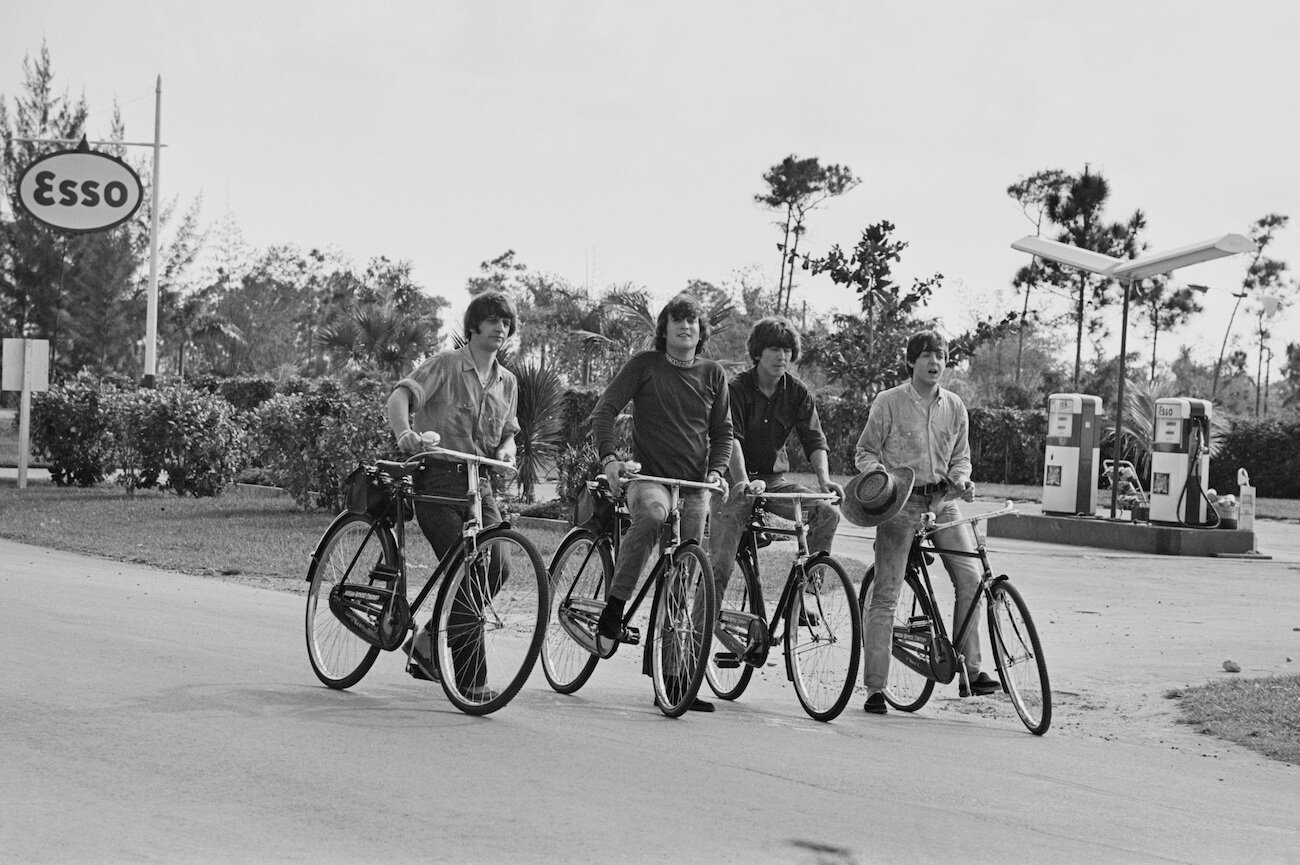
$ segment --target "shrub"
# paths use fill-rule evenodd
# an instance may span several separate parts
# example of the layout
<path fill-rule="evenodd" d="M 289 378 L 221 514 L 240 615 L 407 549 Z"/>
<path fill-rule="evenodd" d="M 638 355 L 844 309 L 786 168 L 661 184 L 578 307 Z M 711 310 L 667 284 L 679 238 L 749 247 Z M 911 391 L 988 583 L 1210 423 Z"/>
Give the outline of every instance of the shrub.
<path fill-rule="evenodd" d="M 250 416 L 254 442 L 259 461 L 276 484 L 286 490 L 302 508 L 319 507 L 337 510 L 343 505 L 342 481 L 358 464 L 367 463 L 394 453 L 392 435 L 387 425 L 383 397 L 386 389 L 372 382 L 356 392 L 345 393 L 336 381 L 324 379 L 314 388 L 302 386 L 299 381 L 291 385 L 291 392 L 283 392 L 261 404 Z"/>
<path fill-rule="evenodd" d="M 105 438 L 109 422 L 103 404 L 104 392 L 116 390 L 112 384 L 105 384 L 89 373 L 81 372 L 71 379 L 33 396 L 31 416 L 31 443 L 33 452 L 43 458 L 48 465 L 51 478 L 56 485 L 90 487 L 102 481 L 109 470 L 110 455 Z"/>
<path fill-rule="evenodd" d="M 233 407 L 223 398 L 182 385 L 162 387 L 155 391 L 139 391 L 141 399 L 137 410 L 143 414 L 138 443 L 145 480 L 160 469 L 167 474 L 166 486 L 180 495 L 188 494 L 198 497 L 219 495 L 230 484 L 243 461 L 246 433 Z"/>
<path fill-rule="evenodd" d="M 1237 491 L 1237 470 L 1245 467 L 1258 496 L 1272 498 L 1300 498 L 1300 418 L 1291 417 L 1284 419 L 1233 419 L 1220 439 L 1217 453 L 1211 458 L 1208 485 L 1223 494 Z"/>
<path fill-rule="evenodd" d="M 264 377 L 241 376 L 220 380 L 217 391 L 238 412 L 249 412 L 276 394 L 276 385 L 273 379 Z"/>

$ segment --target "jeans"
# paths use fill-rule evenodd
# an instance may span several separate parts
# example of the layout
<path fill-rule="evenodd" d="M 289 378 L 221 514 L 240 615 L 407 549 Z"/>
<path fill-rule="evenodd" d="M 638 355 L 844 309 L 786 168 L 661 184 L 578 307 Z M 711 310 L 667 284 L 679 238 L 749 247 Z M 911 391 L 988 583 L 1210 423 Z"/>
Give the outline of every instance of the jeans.
<path fill-rule="evenodd" d="M 453 600 L 448 619 L 448 641 L 455 667 L 454 677 L 461 688 L 485 685 L 486 674 L 482 649 L 482 628 L 477 607 L 483 599 L 471 602 L 478 594 L 466 581 Z M 440 561 L 461 538 L 464 524 L 470 509 L 468 504 L 450 504 L 419 502 L 415 503 L 415 519 Z M 466 477 L 461 464 L 433 463 L 415 477 L 416 491 L 425 494 L 464 499 L 466 494 Z M 500 510 L 488 480 L 480 477 L 479 493 L 482 509 L 482 530 L 501 522 Z M 487 567 L 486 579 L 491 597 L 496 595 L 509 577 L 509 562 L 490 561 L 479 565 Z M 432 634 L 432 620 L 427 628 Z"/>
<path fill-rule="evenodd" d="M 714 496 L 710 520 L 710 558 L 719 600 L 723 596 L 734 568 L 738 547 L 749 519 L 756 496 L 747 493 L 732 501 L 720 496 Z M 811 553 L 830 552 L 836 530 L 840 521 L 840 512 L 836 506 L 828 502 L 804 502 L 802 506 L 808 525 L 808 548 Z M 786 480 L 783 473 L 758 477 L 766 484 L 766 493 L 817 492 L 800 484 Z M 794 503 L 786 500 L 772 500 L 767 503 L 767 510 L 787 519 L 794 518 Z"/>
<path fill-rule="evenodd" d="M 939 523 L 962 518 L 956 501 L 942 502 L 940 495 L 931 498 L 913 494 L 898 514 L 877 528 L 875 543 L 875 572 L 871 601 L 864 623 L 864 684 L 871 693 L 886 687 L 891 657 L 892 630 L 899 592 L 913 538 L 925 511 L 935 511 Z M 943 555 L 942 560 L 954 587 L 955 596 L 953 627 L 958 627 L 975 598 L 981 574 L 977 559 Z M 979 671 L 981 662 L 977 612 L 956 651 L 964 656 L 969 676 L 973 679 Z M 934 538 L 939 546 L 974 552 L 976 548 L 972 527 L 968 524 L 937 533 Z"/>
<path fill-rule="evenodd" d="M 611 583 L 606 596 L 626 601 L 630 599 L 652 553 L 657 550 L 661 533 L 666 531 L 665 522 L 669 514 L 670 492 L 666 486 L 648 481 L 632 481 L 627 486 L 627 501 L 631 522 L 621 541 Z M 708 510 L 708 490 L 681 490 L 679 504 L 681 514 L 680 535 L 683 542 L 692 539 L 702 543 L 705 520 Z"/>

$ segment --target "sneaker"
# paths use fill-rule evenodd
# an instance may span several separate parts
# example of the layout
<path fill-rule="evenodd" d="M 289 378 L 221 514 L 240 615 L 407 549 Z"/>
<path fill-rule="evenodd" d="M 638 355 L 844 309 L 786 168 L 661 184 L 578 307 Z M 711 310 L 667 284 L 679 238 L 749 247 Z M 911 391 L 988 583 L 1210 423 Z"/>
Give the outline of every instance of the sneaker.
<path fill-rule="evenodd" d="M 883 693 L 877 692 L 869 695 L 863 707 L 865 712 L 873 714 L 887 714 L 888 708 Z"/>
<path fill-rule="evenodd" d="M 407 672 L 413 677 L 420 680 L 441 683 L 441 677 L 432 654 L 432 636 L 426 631 L 422 630 L 407 639 L 403 648 L 408 657 Z"/>
<path fill-rule="evenodd" d="M 979 696 L 991 695 L 1002 690 L 1002 684 L 997 678 L 989 676 L 986 672 L 979 672 L 970 682 L 970 689 L 973 694 Z"/>

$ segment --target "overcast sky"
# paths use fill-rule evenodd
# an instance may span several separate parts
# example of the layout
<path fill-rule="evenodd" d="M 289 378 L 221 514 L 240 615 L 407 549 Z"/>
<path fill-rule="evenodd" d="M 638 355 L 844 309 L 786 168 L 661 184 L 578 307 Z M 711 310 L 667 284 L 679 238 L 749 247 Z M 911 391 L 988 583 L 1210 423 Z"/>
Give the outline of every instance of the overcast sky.
<path fill-rule="evenodd" d="M 6 1 L 0 19 L 0 92 L 9 104 L 21 88 L 21 61 L 48 43 L 59 91 L 88 98 L 91 138 L 107 134 L 114 99 L 122 108 L 130 141 L 152 140 L 155 80 L 162 77 L 162 193 L 189 201 L 202 193 L 206 222 L 231 212 L 251 245 L 337 246 L 361 264 L 374 255 L 411 260 L 417 280 L 459 308 L 479 263 L 512 248 L 523 264 L 598 289 L 631 281 L 665 298 L 695 278 L 722 284 L 745 267 L 758 266 L 775 282 L 778 234 L 772 214 L 753 203 L 764 171 L 790 153 L 851 167 L 862 185 L 811 215 L 804 249 L 851 248 L 867 225 L 888 218 L 909 247 L 896 271 L 904 281 L 941 272 L 947 287 L 935 309 L 951 333 L 967 328 L 973 316 L 1015 306 L 1009 278 L 1028 258 L 1009 244 L 1034 229 L 1004 190 L 1018 178 L 1046 168 L 1099 170 L 1111 182 L 1110 220 L 1144 209 L 1154 252 L 1249 228 L 1254 220 L 1273 211 L 1296 219 L 1270 250 L 1300 269 L 1296 101 L 1300 75 L 1300 4 L 1285 2 L 824 2 L 358 2 Z M 1160 345 L 1196 344 L 1213 363 L 1245 258 L 1180 270 L 1175 280 L 1211 285 L 1210 315 Z M 816 310 L 851 309 L 851 293 L 806 278 L 798 294 Z M 1275 353 L 1300 337 L 1299 313 L 1275 321 Z M 1239 314 L 1234 332 L 1247 340 L 1252 321 Z"/>

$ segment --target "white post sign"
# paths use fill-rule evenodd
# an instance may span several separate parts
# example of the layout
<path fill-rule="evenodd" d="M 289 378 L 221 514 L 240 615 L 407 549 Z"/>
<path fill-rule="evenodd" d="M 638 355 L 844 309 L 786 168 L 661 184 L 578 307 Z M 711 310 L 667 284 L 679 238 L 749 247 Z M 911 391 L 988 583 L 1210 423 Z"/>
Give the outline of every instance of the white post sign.
<path fill-rule="evenodd" d="M 34 339 L 4 338 L 0 369 L 0 389 L 7 391 L 20 391 L 18 478 L 18 489 L 25 489 L 30 448 L 30 410 L 32 393 L 47 391 L 49 384 L 49 340 Z"/>

